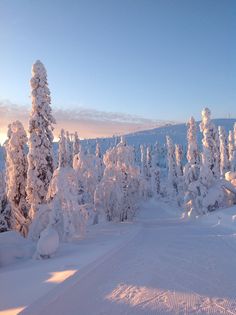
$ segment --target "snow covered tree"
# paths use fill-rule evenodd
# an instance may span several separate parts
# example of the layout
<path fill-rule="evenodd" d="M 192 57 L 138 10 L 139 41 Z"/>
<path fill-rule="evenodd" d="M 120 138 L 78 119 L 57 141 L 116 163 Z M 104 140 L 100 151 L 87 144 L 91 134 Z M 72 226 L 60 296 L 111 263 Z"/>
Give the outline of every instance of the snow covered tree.
<path fill-rule="evenodd" d="M 59 163 L 59 167 L 66 167 L 68 165 L 67 150 L 67 140 L 66 138 L 64 129 L 61 129 L 61 131 L 59 139 L 58 159 Z"/>
<path fill-rule="evenodd" d="M 234 144 L 234 135 L 232 131 L 232 130 L 229 131 L 228 141 L 228 145 L 229 159 L 230 169 L 233 173 L 234 172 L 236 171 L 236 148 Z"/>
<path fill-rule="evenodd" d="M 177 181 L 176 162 L 175 157 L 175 148 L 172 139 L 168 136 L 166 137 L 167 145 L 167 155 L 168 173 L 168 189 L 167 187 L 168 193 L 171 197 L 175 196 L 178 192 Z"/>
<path fill-rule="evenodd" d="M 4 232 L 10 229 L 10 208 L 7 202 L 6 191 L 6 187 L 5 182 L 4 173 L 0 171 L 0 232 Z"/>
<path fill-rule="evenodd" d="M 159 150 L 158 143 L 156 143 L 154 147 L 153 153 L 152 156 L 152 189 L 154 196 L 159 196 L 161 192 L 160 179 L 160 171 L 159 162 L 158 157 L 159 159 L 158 153 L 159 155 Z"/>
<path fill-rule="evenodd" d="M 88 213 L 85 208 L 80 206 L 78 200 L 78 183 L 76 173 L 72 167 L 68 166 L 60 167 L 54 171 L 53 177 L 49 186 L 47 198 L 51 211 L 49 225 L 56 229 L 59 235 L 60 239 L 64 241 L 68 241 L 78 236 L 83 236 L 85 230 L 85 226 L 88 219 Z"/>
<path fill-rule="evenodd" d="M 63 129 L 62 128 L 60 136 L 58 156 L 59 164 L 58 168 L 54 171 L 52 179 L 50 183 L 47 195 L 47 205 L 40 205 L 39 210 L 36 214 L 35 218 L 30 228 L 30 239 L 37 240 L 44 229 L 51 228 L 56 230 L 61 241 L 68 241 L 78 236 L 82 236 L 85 231 L 85 226 L 89 216 L 87 209 L 80 204 L 80 200 L 77 173 L 69 164 L 67 157 L 67 138 Z"/>
<path fill-rule="evenodd" d="M 188 121 L 187 126 L 188 129 L 187 134 L 188 145 L 187 152 L 187 157 L 188 163 L 192 164 L 190 165 L 199 164 L 199 155 L 197 141 L 197 128 L 195 120 L 192 116 Z"/>
<path fill-rule="evenodd" d="M 187 124 L 187 139 L 188 143 L 187 152 L 187 163 L 184 168 L 184 177 L 186 189 L 184 197 L 184 209 L 185 211 L 184 216 L 195 216 L 201 213 L 201 209 L 200 211 L 201 206 L 200 183 L 199 179 L 200 171 L 200 162 L 198 149 L 197 142 L 197 129 L 195 120 L 192 116 Z"/>
<path fill-rule="evenodd" d="M 181 145 L 180 144 L 176 144 L 175 147 L 175 151 L 176 167 L 176 173 L 178 177 L 183 176 L 183 167 L 182 163 L 183 157 L 183 150 Z"/>
<path fill-rule="evenodd" d="M 222 187 L 220 181 L 220 149 L 219 136 L 217 130 L 215 126 L 211 121 L 210 117 L 211 113 L 209 109 L 205 108 L 202 112 L 202 121 L 200 125 L 200 128 L 203 134 L 203 138 L 202 142 L 203 146 L 202 159 L 202 164 L 200 168 L 200 173 L 199 177 L 200 185 L 199 187 L 200 191 L 200 199 L 201 209 L 204 214 L 208 211 L 212 211 L 220 207 L 223 203 L 224 195 Z"/>
<path fill-rule="evenodd" d="M 234 123 L 233 130 L 234 146 L 236 149 L 236 123 Z"/>
<path fill-rule="evenodd" d="M 36 61 L 32 68 L 32 77 L 30 81 L 31 87 L 32 109 L 29 124 L 29 145 L 28 162 L 27 185 L 26 191 L 27 193 L 27 200 L 31 206 L 29 214 L 30 218 L 33 219 L 37 210 L 38 205 L 44 203 L 53 172 L 54 167 L 53 158 L 53 124 L 55 124 L 55 120 L 52 115 L 52 111 L 50 106 L 51 102 L 50 92 L 48 86 L 46 69 L 40 61 Z"/>
<path fill-rule="evenodd" d="M 104 169 L 104 165 L 101 152 L 100 145 L 98 141 L 96 144 L 96 164 L 95 168 L 96 166 L 97 178 L 97 182 L 100 182 L 103 176 Z"/>
<path fill-rule="evenodd" d="M 141 173 L 144 179 L 146 179 L 147 173 L 146 157 L 146 152 L 145 147 L 144 145 L 140 145 L 141 162 Z"/>
<path fill-rule="evenodd" d="M 7 195 L 8 201 L 10 205 L 11 211 L 11 217 L 10 224 L 11 228 L 20 232 L 25 236 L 27 233 L 27 226 L 28 206 L 26 200 L 26 194 L 25 187 L 26 189 L 27 167 L 27 159 L 26 155 L 25 148 L 27 141 L 27 136 L 23 126 L 21 122 L 15 121 L 9 126 L 9 130 L 8 135 L 10 136 L 5 146 L 6 150 L 6 175 Z"/>
<path fill-rule="evenodd" d="M 200 129 L 203 135 L 202 146 L 203 144 L 203 152 L 204 158 L 206 165 L 204 166 L 209 167 L 215 178 L 219 178 L 220 176 L 220 163 L 219 138 L 217 130 L 214 124 L 212 123 L 211 118 L 211 113 L 209 109 L 205 108 L 202 112 L 202 121 L 200 125 Z"/>
<path fill-rule="evenodd" d="M 66 150 L 67 152 L 68 166 L 69 164 L 72 168 L 73 164 L 73 144 L 69 133 L 67 130 L 66 135 L 66 148 L 67 146 Z"/>
<path fill-rule="evenodd" d="M 73 168 L 75 169 L 77 176 L 79 191 L 78 193 L 80 197 L 80 203 L 83 204 L 89 203 L 93 203 L 94 196 L 94 192 L 98 183 L 101 178 L 102 174 L 101 166 L 103 166 L 99 163 L 103 162 L 93 154 L 85 154 L 83 148 L 81 147 L 79 154 L 75 155 L 73 163 Z"/>
<path fill-rule="evenodd" d="M 146 178 L 145 178 L 147 182 L 148 188 L 148 192 L 147 190 L 148 196 L 148 197 L 152 197 L 152 185 L 153 175 L 152 156 L 151 146 L 149 144 L 146 149 Z"/>
<path fill-rule="evenodd" d="M 175 152 L 176 170 L 176 182 L 178 195 L 177 198 L 178 203 L 180 206 L 183 202 L 183 196 L 185 188 L 184 182 L 183 171 L 183 167 L 182 163 L 183 157 L 183 149 L 181 145 L 180 144 L 176 144 L 175 147 Z"/>
<path fill-rule="evenodd" d="M 135 165 L 133 148 L 127 145 L 123 137 L 121 137 L 121 141 L 117 146 L 110 149 L 105 153 L 104 158 L 105 169 L 103 178 L 96 188 L 94 196 L 95 208 L 97 212 L 101 214 L 103 213 L 108 221 L 117 220 L 122 221 L 130 219 L 134 216 L 139 198 L 140 198 L 140 186 L 139 177 L 140 171 Z"/>
<path fill-rule="evenodd" d="M 218 128 L 219 132 L 220 148 L 220 168 L 221 176 L 224 176 L 227 171 L 228 173 L 229 169 L 229 156 L 228 147 L 228 143 L 225 130 L 224 127 L 220 126 Z"/>
<path fill-rule="evenodd" d="M 77 154 L 79 153 L 80 149 L 80 142 L 77 131 L 76 131 L 74 135 L 73 150 L 73 157 Z"/>

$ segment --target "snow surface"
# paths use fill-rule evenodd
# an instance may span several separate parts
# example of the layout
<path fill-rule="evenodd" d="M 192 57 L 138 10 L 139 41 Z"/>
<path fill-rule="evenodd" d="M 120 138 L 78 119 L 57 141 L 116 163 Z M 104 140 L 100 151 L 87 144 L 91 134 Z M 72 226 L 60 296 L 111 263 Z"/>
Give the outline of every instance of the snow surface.
<path fill-rule="evenodd" d="M 23 307 L 22 314 L 48 314 L 52 315 L 73 314 L 177 314 L 236 314 L 236 223 L 234 219 L 236 214 L 236 207 L 215 212 L 195 220 L 184 221 L 180 219 L 181 212 L 174 206 L 152 200 L 142 206 L 142 210 L 134 223 L 106 223 L 90 227 L 85 239 L 72 243 L 62 244 L 59 250 L 52 259 L 44 260 L 29 260 L 16 263 L 0 269 L 0 314 L 18 314 Z"/>

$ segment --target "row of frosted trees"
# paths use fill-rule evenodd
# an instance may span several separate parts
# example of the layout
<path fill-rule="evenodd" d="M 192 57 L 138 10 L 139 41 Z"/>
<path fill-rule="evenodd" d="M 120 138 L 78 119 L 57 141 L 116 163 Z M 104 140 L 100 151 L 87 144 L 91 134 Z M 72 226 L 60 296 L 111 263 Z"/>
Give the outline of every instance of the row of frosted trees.
<path fill-rule="evenodd" d="M 86 223 L 95 224 L 102 220 L 115 221 L 125 221 L 133 218 L 141 201 L 150 198 L 166 198 L 177 203 L 183 208 L 185 216 L 194 216 L 199 215 L 234 202 L 235 189 L 234 185 L 236 165 L 236 127 L 230 132 L 228 138 L 223 127 L 217 128 L 211 121 L 209 109 L 203 109 L 200 127 L 203 136 L 202 141 L 202 149 L 200 153 L 197 140 L 197 126 L 195 121 L 192 117 L 188 123 L 187 140 L 187 152 L 178 144 L 174 145 L 171 138 L 167 135 L 166 148 L 167 170 L 160 167 L 160 149 L 156 143 L 154 147 L 149 145 L 136 148 L 128 145 L 123 137 L 103 154 L 97 142 L 95 153 L 85 150 L 76 133 L 72 135 L 62 129 L 59 138 L 58 159 L 55 163 L 53 148 L 53 127 L 56 122 L 52 115 L 50 92 L 48 87 L 46 70 L 41 62 L 37 61 L 32 68 L 31 88 L 32 108 L 29 123 L 29 139 L 20 121 L 16 121 L 9 125 L 8 134 L 8 139 L 5 145 L 6 153 L 6 166 L 5 177 L 1 172 L 0 177 L 1 183 L 6 182 L 6 187 L 0 184 L 0 230 L 5 231 L 9 229 L 13 229 L 35 240 L 39 239 L 41 232 L 50 227 L 56 230 L 61 240 L 69 240 L 77 236 L 81 236 L 85 233 Z M 182 162 L 187 159 L 187 164 Z"/>
<path fill-rule="evenodd" d="M 233 130 L 229 131 L 228 138 L 224 127 L 220 126 L 217 129 L 211 119 L 211 111 L 206 107 L 202 112 L 202 120 L 200 124 L 200 130 L 202 133 L 202 153 L 199 149 L 197 139 L 197 124 L 192 116 L 187 125 L 187 143 L 188 143 L 186 156 L 187 162 L 183 168 L 182 161 L 183 153 L 179 145 L 174 146 L 172 140 L 167 136 L 168 180 L 169 195 L 177 199 L 179 205 L 183 205 L 185 210 L 184 215 L 189 216 L 201 215 L 218 208 L 227 206 L 235 202 L 235 188 L 236 154 L 236 123 Z"/>
<path fill-rule="evenodd" d="M 125 139 L 121 138 L 119 143 L 107 150 L 103 157 L 98 142 L 95 154 L 86 151 L 81 144 L 76 132 L 73 137 L 62 129 L 59 138 L 58 158 L 57 164 L 54 159 L 53 142 L 53 127 L 56 122 L 52 114 L 50 92 L 48 86 L 46 69 L 41 62 L 37 61 L 32 68 L 32 77 L 30 81 L 32 105 L 32 109 L 29 121 L 29 138 L 21 122 L 16 121 L 9 125 L 8 132 L 8 139 L 5 144 L 6 156 L 6 165 L 5 176 L 1 173 L 0 195 L 1 199 L 0 218 L 0 230 L 5 231 L 11 229 L 18 231 L 23 235 L 35 240 L 39 238 L 41 232 L 49 227 L 53 227 L 57 232 L 61 240 L 68 240 L 74 237 L 84 235 L 86 222 L 96 223 L 100 220 L 115 220 L 122 221 L 130 219 L 134 216 L 139 201 L 152 195 L 154 185 L 152 173 L 154 169 L 150 149 L 145 150 L 145 154 L 142 158 L 143 164 L 142 173 L 136 162 L 134 148 L 126 144 Z M 159 168 L 156 166 L 155 178 L 158 182 Z M 158 194 L 158 184 L 157 184 L 155 189 Z"/>

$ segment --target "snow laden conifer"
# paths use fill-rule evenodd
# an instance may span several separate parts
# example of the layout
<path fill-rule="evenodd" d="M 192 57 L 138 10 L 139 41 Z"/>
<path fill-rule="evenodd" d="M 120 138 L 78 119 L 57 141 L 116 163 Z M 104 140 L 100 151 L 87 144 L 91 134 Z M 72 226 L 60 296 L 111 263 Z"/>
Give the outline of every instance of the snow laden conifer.
<path fill-rule="evenodd" d="M 134 152 L 132 146 L 127 145 L 123 137 L 121 137 L 120 143 L 116 146 L 107 150 L 103 159 L 105 166 L 104 175 L 100 183 L 97 185 L 94 197 L 95 209 L 100 216 L 104 216 L 109 221 L 117 220 L 120 221 L 124 221 L 130 219 L 134 216 L 139 198 L 140 181 L 140 170 L 135 166 L 134 159 Z"/>
<path fill-rule="evenodd" d="M 157 142 L 154 146 L 154 148 L 152 156 L 152 187 L 153 195 L 155 196 L 159 196 L 161 192 L 160 177 L 159 157 L 159 147 Z"/>
<path fill-rule="evenodd" d="M 175 148 L 172 139 L 168 136 L 166 137 L 167 153 L 167 157 L 168 175 L 168 183 L 167 192 L 170 197 L 174 197 L 178 193 L 177 180 L 176 164 L 175 155 Z"/>
<path fill-rule="evenodd" d="M 3 232 L 4 232 L 10 229 L 10 217 L 11 213 L 10 212 L 10 208 L 7 202 L 6 192 L 6 188 L 5 177 L 4 173 L 0 171 L 0 233 Z"/>
<path fill-rule="evenodd" d="M 225 130 L 224 127 L 220 126 L 218 128 L 219 133 L 220 147 L 220 170 L 221 176 L 224 176 L 226 172 L 230 171 L 229 170 L 229 158 L 228 143 Z"/>
<path fill-rule="evenodd" d="M 68 165 L 67 148 L 67 140 L 66 138 L 64 129 L 61 129 L 59 140 L 59 144 L 58 155 L 59 166 L 60 168 L 65 167 Z"/>
<path fill-rule="evenodd" d="M 211 113 L 209 109 L 205 108 L 202 112 L 202 121 L 200 125 L 201 132 L 203 133 L 202 146 L 203 144 L 202 161 L 200 172 L 200 176 L 199 178 L 200 182 L 201 208 L 203 213 L 214 210 L 217 208 L 219 208 L 223 201 L 224 197 L 220 181 L 220 151 L 219 136 L 217 130 L 215 126 L 211 120 Z"/>
<path fill-rule="evenodd" d="M 32 68 L 32 77 L 30 81 L 31 88 L 32 108 L 29 123 L 29 145 L 28 162 L 27 185 L 27 189 L 26 187 L 28 201 L 31 206 L 29 214 L 31 219 L 33 219 L 37 211 L 38 205 L 44 203 L 53 172 L 54 167 L 53 158 L 53 124 L 55 124 L 55 120 L 52 115 L 50 92 L 48 86 L 46 69 L 40 61 L 36 61 Z"/>
<path fill-rule="evenodd" d="M 72 168 L 73 164 L 73 143 L 70 135 L 68 131 L 66 133 L 66 142 L 67 150 L 66 148 L 67 153 L 68 165 L 70 165 Z"/>
<path fill-rule="evenodd" d="M 96 166 L 97 179 L 98 184 L 101 180 L 103 176 L 104 168 L 104 164 L 103 162 L 101 150 L 99 142 L 97 142 L 96 145 L 96 153 L 95 151 L 96 157 L 96 163 L 95 168 Z"/>
<path fill-rule="evenodd" d="M 54 171 L 52 180 L 51 180 L 47 196 L 47 200 L 51 209 L 49 225 L 57 231 L 61 240 L 66 241 L 73 239 L 75 237 L 84 235 L 85 230 L 85 225 L 88 218 L 88 214 L 85 208 L 84 208 L 79 205 L 78 186 L 77 174 L 70 164 L 70 160 L 68 158 L 68 138 L 63 129 L 62 128 L 59 143 L 59 167 Z"/>
<path fill-rule="evenodd" d="M 188 163 L 190 163 L 192 165 L 199 164 L 199 154 L 197 142 L 197 128 L 195 120 L 192 116 L 188 121 L 187 126 L 187 139 L 188 143 L 187 152 L 187 157 Z"/>
<path fill-rule="evenodd" d="M 141 163 L 141 173 L 144 179 L 146 179 L 146 153 L 145 155 L 146 151 L 144 145 L 140 145 L 140 149 Z"/>
<path fill-rule="evenodd" d="M 181 145 L 180 144 L 176 144 L 175 147 L 175 151 L 176 167 L 176 172 L 178 177 L 184 176 L 183 175 L 183 167 L 182 163 L 183 157 L 183 149 Z"/>
<path fill-rule="evenodd" d="M 186 190 L 184 196 L 184 217 L 193 217 L 201 213 L 201 197 L 199 176 L 200 172 L 200 162 L 197 141 L 197 128 L 195 120 L 192 116 L 187 123 L 187 143 L 188 141 L 187 150 L 187 163 L 185 166 L 183 171 Z"/>
<path fill-rule="evenodd" d="M 77 176 L 79 190 L 78 194 L 79 194 L 81 204 L 92 204 L 94 197 L 94 192 L 96 188 L 97 183 L 99 182 L 99 177 L 101 180 L 102 173 L 101 166 L 102 168 L 101 161 L 93 154 L 89 153 L 85 154 L 82 146 L 79 153 L 74 157 L 73 164 L 73 168 L 75 169 Z"/>
<path fill-rule="evenodd" d="M 77 154 L 79 153 L 80 149 L 80 142 L 77 131 L 76 131 L 74 135 L 73 150 L 73 157 Z"/>
<path fill-rule="evenodd" d="M 229 159 L 230 169 L 233 173 L 234 172 L 236 171 L 236 149 L 234 143 L 234 135 L 232 130 L 229 131 L 228 140 L 228 145 Z"/>
<path fill-rule="evenodd" d="M 152 156 L 152 152 L 151 147 L 149 144 L 146 149 L 146 174 L 145 178 L 147 182 L 148 191 L 147 189 L 147 191 L 148 197 L 152 197 L 152 187 L 153 173 Z"/>
<path fill-rule="evenodd" d="M 184 186 L 183 167 L 182 162 L 183 164 L 183 149 L 181 145 L 180 144 L 176 144 L 175 147 L 175 152 L 176 170 L 176 181 L 178 194 L 177 198 L 179 206 L 181 203 L 182 205 L 183 200 Z"/>
<path fill-rule="evenodd" d="M 26 194 L 25 187 L 26 189 L 27 167 L 27 159 L 26 155 L 25 148 L 27 141 L 27 136 L 23 126 L 21 122 L 15 120 L 9 127 L 9 133 L 8 131 L 9 138 L 5 146 L 6 150 L 6 177 L 7 193 L 7 197 L 11 211 L 10 224 L 11 228 L 20 232 L 25 236 L 27 233 L 27 226 L 28 206 L 26 200 Z"/>
<path fill-rule="evenodd" d="M 211 118 L 211 113 L 209 109 L 205 108 L 202 112 L 202 121 L 200 125 L 200 129 L 203 135 L 202 143 L 203 147 L 203 154 L 206 166 L 210 169 L 215 179 L 220 177 L 220 163 L 219 138 L 217 130 L 215 125 L 212 123 Z"/>

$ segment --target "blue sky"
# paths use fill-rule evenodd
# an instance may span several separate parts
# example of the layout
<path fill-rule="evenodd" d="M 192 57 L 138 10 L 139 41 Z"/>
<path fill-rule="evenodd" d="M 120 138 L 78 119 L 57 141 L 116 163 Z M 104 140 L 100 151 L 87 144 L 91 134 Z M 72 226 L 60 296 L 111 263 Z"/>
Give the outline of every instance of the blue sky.
<path fill-rule="evenodd" d="M 29 84 L 31 64 L 39 58 L 47 67 L 49 84 L 52 94 L 52 107 L 72 110 L 80 106 L 100 111 L 119 112 L 154 119 L 185 121 L 192 114 L 199 120 L 201 109 L 205 106 L 210 106 L 214 117 L 236 116 L 236 1 L 222 0 L 171 0 L 86 0 L 82 1 L 16 0 L 0 0 L 0 100 L 7 100 L 20 105 L 30 105 L 30 96 Z"/>

